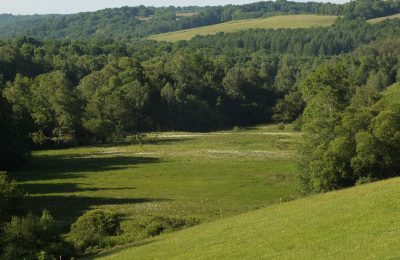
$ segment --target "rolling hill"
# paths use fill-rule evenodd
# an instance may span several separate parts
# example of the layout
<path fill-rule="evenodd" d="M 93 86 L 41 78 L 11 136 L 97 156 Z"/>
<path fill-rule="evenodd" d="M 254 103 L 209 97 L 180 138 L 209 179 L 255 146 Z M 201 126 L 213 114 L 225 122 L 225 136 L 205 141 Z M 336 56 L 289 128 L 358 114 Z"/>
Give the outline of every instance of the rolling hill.
<path fill-rule="evenodd" d="M 167 41 L 172 42 L 182 40 L 189 40 L 197 35 L 212 35 L 221 32 L 234 32 L 242 30 L 259 28 L 262 29 L 295 28 L 308 28 L 314 26 L 329 26 L 335 22 L 336 16 L 320 15 L 308 15 L 305 14 L 301 15 L 284 15 L 276 16 L 260 19 L 253 19 L 239 20 L 213 25 L 178 31 L 150 36 L 147 38 L 159 41 Z"/>
<path fill-rule="evenodd" d="M 253 259 L 264 258 L 301 259 L 323 259 L 330 258 L 339 259 L 396 258 L 400 257 L 398 246 L 400 242 L 400 221 L 398 217 L 400 213 L 400 177 L 340 191 L 309 197 L 215 222 L 199 226 L 179 232 L 159 237 L 148 241 L 143 245 L 126 249 L 121 249 L 113 254 L 103 256 L 102 259 L 171 259 L 240 259 L 244 258 Z"/>

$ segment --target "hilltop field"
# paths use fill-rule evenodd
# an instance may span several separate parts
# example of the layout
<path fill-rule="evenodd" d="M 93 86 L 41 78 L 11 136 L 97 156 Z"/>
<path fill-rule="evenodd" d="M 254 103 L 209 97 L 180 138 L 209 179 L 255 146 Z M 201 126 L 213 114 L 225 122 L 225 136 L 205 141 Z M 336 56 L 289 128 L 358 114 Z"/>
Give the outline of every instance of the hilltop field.
<path fill-rule="evenodd" d="M 332 25 L 337 17 L 336 16 L 310 15 L 303 14 L 305 15 L 286 15 L 276 16 L 260 19 L 250 19 L 233 21 L 209 26 L 200 27 L 196 28 L 149 36 L 148 38 L 159 41 L 168 41 L 172 42 L 182 40 L 189 40 L 197 35 L 212 35 L 221 32 L 234 32 L 249 29 L 267 29 L 290 28 L 292 29 L 297 28 L 308 28 L 314 26 L 328 26 Z"/>
<path fill-rule="evenodd" d="M 158 34 L 149 36 L 148 38 L 159 41 L 175 42 L 182 40 L 189 40 L 195 36 L 200 35 L 213 35 L 219 32 L 223 32 L 227 33 L 250 29 L 288 29 L 318 27 L 326 27 L 332 25 L 337 17 L 337 16 L 300 14 L 302 15 L 282 15 L 259 19 L 251 19 L 232 21 L 219 24 L 172 32 L 168 33 Z M 367 20 L 369 23 L 374 24 L 381 22 L 387 19 L 400 19 L 400 14 L 396 14 L 389 16 L 381 17 Z"/>

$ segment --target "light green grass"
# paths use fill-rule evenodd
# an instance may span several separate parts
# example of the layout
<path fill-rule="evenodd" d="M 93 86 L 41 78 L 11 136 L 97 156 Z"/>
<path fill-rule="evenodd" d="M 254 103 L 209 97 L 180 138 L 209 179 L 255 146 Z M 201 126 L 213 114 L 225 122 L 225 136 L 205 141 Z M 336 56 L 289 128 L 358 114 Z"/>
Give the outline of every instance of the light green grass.
<path fill-rule="evenodd" d="M 253 19 L 239 20 L 213 25 L 184 30 L 149 36 L 149 39 L 160 41 L 167 41 L 172 42 L 182 40 L 189 40 L 197 35 L 212 35 L 221 32 L 234 32 L 242 30 L 261 28 L 259 29 L 296 28 L 307 28 L 315 26 L 328 26 L 332 25 L 337 17 L 335 16 L 309 15 L 283 15 L 281 16 L 277 16 L 260 19 Z"/>
<path fill-rule="evenodd" d="M 136 228 L 137 219 L 148 216 L 162 216 L 197 217 L 203 222 L 224 218 L 277 203 L 295 193 L 294 180 L 295 165 L 294 160 L 295 144 L 300 134 L 292 132 L 289 126 L 284 130 L 278 130 L 276 126 L 260 126 L 240 131 L 224 131 L 209 133 L 185 133 L 175 132 L 150 134 L 153 143 L 141 145 L 125 145 L 90 147 L 34 152 L 31 165 L 19 172 L 12 173 L 22 188 L 31 194 L 26 208 L 38 212 L 45 208 L 49 209 L 56 219 L 62 221 L 66 229 L 87 209 L 106 208 L 123 216 L 122 226 L 124 234 L 114 239 L 116 243 L 125 243 L 139 240 Z"/>
<path fill-rule="evenodd" d="M 384 100 L 394 104 L 400 104 L 400 83 L 396 83 L 394 84 L 386 89 L 387 90 L 383 91 L 383 98 Z"/>
<path fill-rule="evenodd" d="M 399 247 L 400 243 L 400 177 L 354 188 L 311 197 L 275 206 L 219 221 L 202 225 L 176 233 L 161 236 L 148 241 L 143 245 L 130 248 L 117 250 L 103 259 L 400 259 Z"/>
<path fill-rule="evenodd" d="M 381 17 L 368 20 L 369 23 L 373 24 L 381 22 L 387 19 L 400 19 L 400 13 L 397 14 L 383 17 Z"/>

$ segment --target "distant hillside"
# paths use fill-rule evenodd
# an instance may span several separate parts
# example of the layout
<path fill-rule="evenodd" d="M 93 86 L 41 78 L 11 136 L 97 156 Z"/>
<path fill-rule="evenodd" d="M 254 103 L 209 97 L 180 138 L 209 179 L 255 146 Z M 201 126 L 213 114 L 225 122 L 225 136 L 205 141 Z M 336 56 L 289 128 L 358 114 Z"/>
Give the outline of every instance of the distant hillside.
<path fill-rule="evenodd" d="M 371 258 L 384 259 L 396 259 L 400 257 L 398 246 L 400 242 L 400 203 L 400 177 L 354 188 L 311 197 L 256 211 L 231 218 L 203 225 L 180 232 L 159 237 L 149 241 L 143 245 L 121 250 L 104 257 L 104 259 L 172 259 L 269 259 L 273 258 L 286 259 L 367 259 Z"/>
<path fill-rule="evenodd" d="M 306 2 L 295 2 L 283 0 L 277 1 L 257 2 L 252 4 L 205 7 L 192 6 L 188 7 L 163 7 L 159 8 L 142 6 L 136 7 L 125 7 L 67 15 L 55 15 L 15 16 L 7 14 L 0 15 L 0 37 L 31 36 L 43 39 L 61 39 L 65 38 L 72 39 L 101 38 L 126 39 L 139 38 L 150 35 L 221 23 L 235 20 L 259 18 L 282 14 L 313 14 L 340 15 L 343 11 L 342 5 L 328 3 Z"/>
<path fill-rule="evenodd" d="M 400 13 L 399 13 L 397 14 L 396 14 L 388 16 L 382 17 L 371 19 L 367 22 L 373 23 L 376 23 L 381 22 L 387 19 L 400 19 Z"/>
<path fill-rule="evenodd" d="M 265 1 L 242 5 L 211 6 L 203 7 L 194 6 L 184 7 L 147 7 L 143 6 L 106 9 L 93 12 L 88 12 L 66 15 L 32 15 L 16 16 L 8 14 L 0 14 L 0 38 L 7 38 L 19 36 L 29 36 L 41 39 L 51 40 L 58 39 L 79 39 L 96 38 L 122 40 L 138 39 L 151 35 L 165 33 L 240 20 L 265 18 L 278 15 L 297 14 L 312 14 L 336 16 L 340 16 L 350 19 L 362 18 L 367 19 L 386 16 L 400 12 L 400 1 L 393 2 L 378 0 L 361 0 L 353 1 L 343 4 L 339 4 L 312 2 L 298 2 L 282 0 L 276 1 Z"/>
<path fill-rule="evenodd" d="M 160 41 L 168 41 L 172 42 L 182 40 L 189 40 L 197 35 L 212 35 L 221 32 L 234 32 L 249 29 L 267 29 L 290 28 L 300 28 L 319 27 L 323 27 L 332 25 L 337 17 L 335 16 L 309 15 L 283 15 L 281 16 L 277 16 L 260 19 L 251 19 L 234 21 L 213 25 L 191 29 L 167 33 L 149 36 L 149 39 Z"/>

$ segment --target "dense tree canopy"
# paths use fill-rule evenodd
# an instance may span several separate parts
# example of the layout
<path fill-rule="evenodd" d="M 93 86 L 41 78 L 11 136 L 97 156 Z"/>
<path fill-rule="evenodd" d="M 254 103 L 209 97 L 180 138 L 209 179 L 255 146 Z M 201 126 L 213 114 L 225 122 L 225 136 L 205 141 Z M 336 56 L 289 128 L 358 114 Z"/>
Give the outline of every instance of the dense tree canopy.
<path fill-rule="evenodd" d="M 199 36 L 189 41 L 171 43 L 142 40 L 124 41 L 113 39 L 45 41 L 27 37 L 21 37 L 0 41 L 1 105 L 1 138 L 3 159 L 0 168 L 6 169 L 26 158 L 28 148 L 69 146 L 91 142 L 105 142 L 140 132 L 152 130 L 189 130 L 204 131 L 218 128 L 269 122 L 290 122 L 299 117 L 305 106 L 306 94 L 300 85 L 315 68 L 336 56 L 342 56 L 365 44 L 388 37 L 397 38 L 400 34 L 400 21 L 392 20 L 372 25 L 361 19 L 342 19 L 337 20 L 333 26 L 324 28 L 265 30 L 250 30 L 234 33 L 222 33 L 212 36 Z M 106 17 L 118 22 L 124 17 L 133 16 L 133 21 L 145 24 L 168 19 L 178 23 L 207 14 L 223 15 L 225 20 L 233 19 L 240 14 L 267 15 L 277 12 L 343 12 L 340 5 L 278 1 L 254 3 L 249 5 L 199 8 L 148 8 L 144 7 L 112 9 L 92 13 L 67 16 L 46 16 L 39 19 L 62 19 L 67 26 L 71 19 L 78 19 L 73 23 L 85 24 L 86 18 L 94 25 L 105 29 L 114 23 L 102 19 Z M 370 85 L 383 89 L 399 75 L 397 67 L 393 68 L 389 56 L 380 63 L 376 60 L 375 50 L 369 50 L 357 61 L 344 66 L 354 67 L 352 84 L 357 86 Z M 16 17 L 3 15 L 1 19 L 7 26 L 21 18 L 34 25 L 36 17 Z M 176 19 L 177 12 L 198 12 L 195 16 Z M 76 30 L 54 37 L 44 32 L 50 38 L 64 37 Z M 397 2 L 385 2 L 384 5 L 396 6 Z M 142 20 L 136 17 L 147 17 L 152 19 Z M 36 36 L 43 38 L 39 32 L 34 32 Z M 332 94 L 327 91 L 326 98 Z"/>
<path fill-rule="evenodd" d="M 399 40 L 397 39 L 375 44 L 366 48 L 362 48 L 353 55 L 352 59 L 336 61 L 331 65 L 325 65 L 319 68 L 302 83 L 302 93 L 307 104 L 302 119 L 304 123 L 304 137 L 300 152 L 301 157 L 299 161 L 301 172 L 300 179 L 303 192 L 318 192 L 347 187 L 360 183 L 392 177 L 400 175 L 400 163 L 399 159 L 400 143 L 400 108 L 398 102 L 391 102 L 385 99 L 381 100 L 379 94 L 382 89 L 396 81 L 396 70 L 400 67 Z M 382 81 L 370 80 L 380 74 L 386 76 L 382 86 Z M 365 75 L 361 77 L 353 77 L 361 72 Z M 364 66 L 366 61 L 368 61 L 368 67 Z"/>
<path fill-rule="evenodd" d="M 289 30 L 257 30 L 212 36 L 198 37 L 188 42 L 164 43 L 143 40 L 127 43 L 109 40 L 81 41 L 40 41 L 26 37 L 0 42 L 0 66 L 3 77 L 1 103 L 4 131 L 2 141 L 8 144 L 2 146 L 5 157 L 15 151 L 21 155 L 19 160 L 25 157 L 24 138 L 29 139 L 32 147 L 64 146 L 90 142 L 104 142 L 135 133 L 151 130 L 193 130 L 202 131 L 224 127 L 270 122 L 291 122 L 301 114 L 304 107 L 303 94 L 300 90 L 300 83 L 319 65 L 334 56 L 351 52 L 358 46 L 379 39 L 400 35 L 399 22 L 395 20 L 373 25 L 360 21 L 339 20 L 330 28 L 317 28 Z M 372 50 L 361 56 L 354 72 L 355 85 L 380 84 L 381 90 L 396 78 L 398 68 L 388 71 L 381 70 L 392 67 L 390 58 L 379 64 Z M 373 71 L 374 66 L 383 68 Z M 21 137 L 11 139 L 9 135 Z"/>

